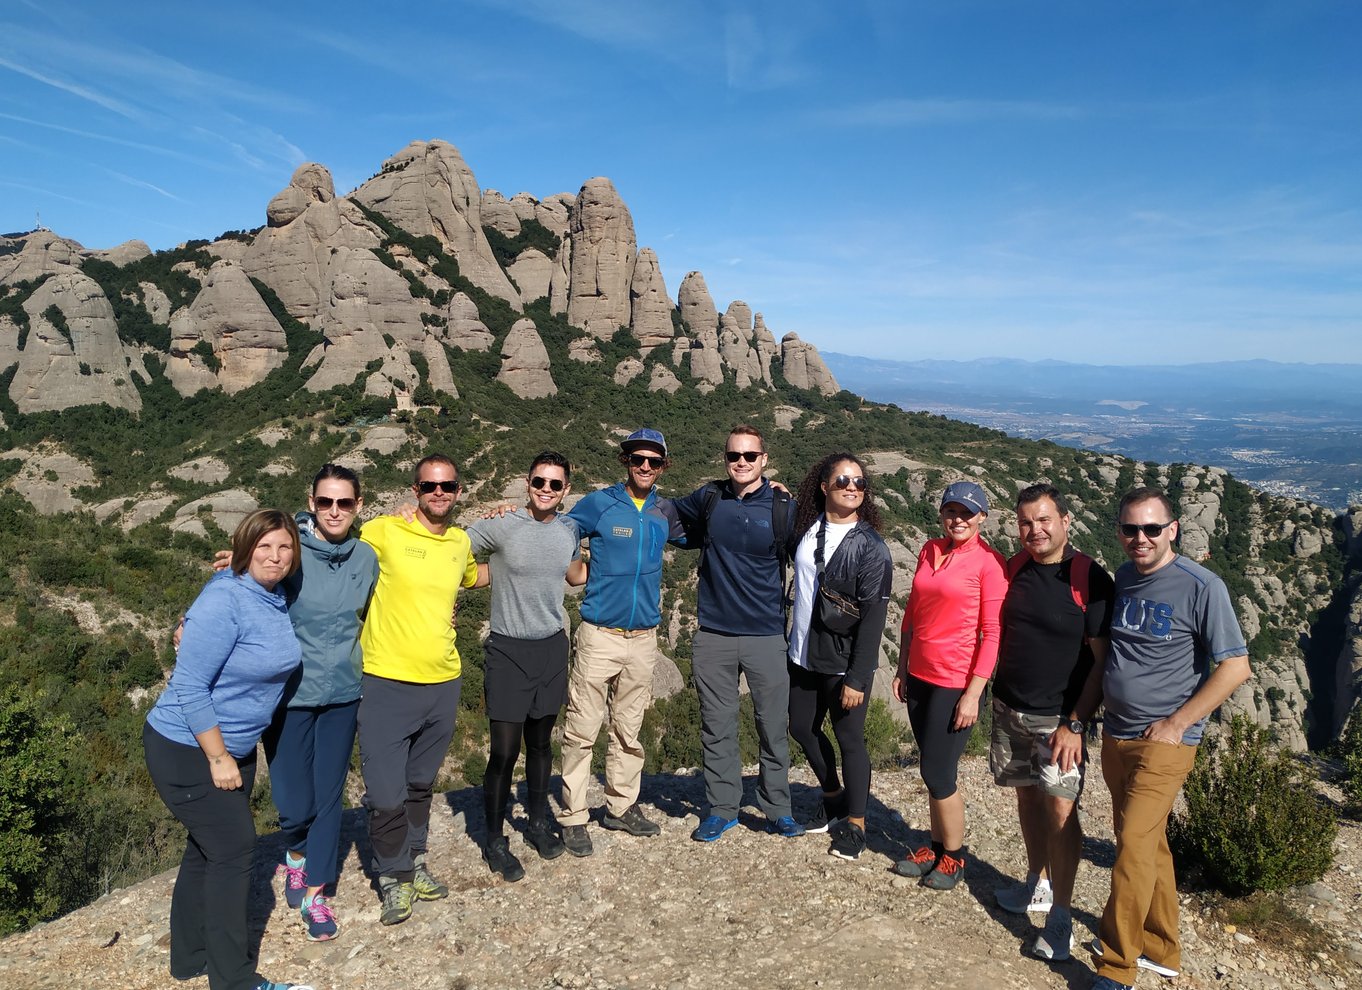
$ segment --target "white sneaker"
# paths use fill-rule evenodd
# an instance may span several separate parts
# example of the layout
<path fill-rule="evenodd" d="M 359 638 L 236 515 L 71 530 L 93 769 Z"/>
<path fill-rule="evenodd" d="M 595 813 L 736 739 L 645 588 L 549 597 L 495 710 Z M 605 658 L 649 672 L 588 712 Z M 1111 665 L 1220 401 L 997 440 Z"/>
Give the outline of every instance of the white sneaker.
<path fill-rule="evenodd" d="M 1014 914 L 1039 913 L 1049 913 L 1053 903 L 1052 889 L 1048 883 L 1042 882 L 1033 885 L 1024 882 L 996 891 L 995 902 L 1004 910 Z"/>
<path fill-rule="evenodd" d="M 1142 954 L 1137 958 L 1137 968 L 1150 971 L 1164 978 L 1171 979 L 1179 975 L 1180 971 L 1156 962 Z M 1100 957 L 1103 953 L 1103 947 L 1099 938 L 1095 937 L 1088 945 L 1089 951 L 1094 955 Z"/>
<path fill-rule="evenodd" d="M 1074 945 L 1072 918 L 1065 912 L 1056 912 L 1051 914 L 1044 929 L 1031 946 L 1030 950 L 1032 954 L 1042 959 L 1057 962 L 1068 961 L 1071 957 L 1071 951 Z"/>

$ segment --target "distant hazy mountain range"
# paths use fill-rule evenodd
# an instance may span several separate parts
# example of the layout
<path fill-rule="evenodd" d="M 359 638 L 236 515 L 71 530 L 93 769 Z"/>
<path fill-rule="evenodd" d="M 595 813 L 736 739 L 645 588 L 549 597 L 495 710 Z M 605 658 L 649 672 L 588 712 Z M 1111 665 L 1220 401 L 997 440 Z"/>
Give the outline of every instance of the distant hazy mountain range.
<path fill-rule="evenodd" d="M 1362 364 L 1291 364 L 1257 360 L 1181 365 L 1101 366 L 1052 361 L 1031 362 L 1011 359 L 983 359 L 967 362 L 886 360 L 824 352 L 826 363 L 842 386 L 876 400 L 946 414 L 1027 438 L 1042 439 L 1160 462 L 1197 462 L 1223 467 L 1257 487 L 1339 508 L 1362 502 Z"/>

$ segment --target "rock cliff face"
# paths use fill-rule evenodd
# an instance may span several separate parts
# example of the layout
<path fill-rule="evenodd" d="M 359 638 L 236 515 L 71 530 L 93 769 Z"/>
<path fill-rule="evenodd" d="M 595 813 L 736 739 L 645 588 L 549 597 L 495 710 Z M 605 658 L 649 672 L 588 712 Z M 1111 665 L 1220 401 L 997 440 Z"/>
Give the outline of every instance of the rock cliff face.
<path fill-rule="evenodd" d="M 819 391 L 826 396 L 838 392 L 838 385 L 814 346 L 803 341 L 794 333 L 787 333 L 781 341 L 782 370 L 786 380 L 796 387 Z"/>
<path fill-rule="evenodd" d="M 202 388 L 220 387 L 232 395 L 263 379 L 269 372 L 282 365 L 288 353 L 285 333 L 238 263 L 220 260 L 211 268 L 192 304 L 171 316 L 172 343 L 165 373 L 181 394 L 190 395 Z"/>
<path fill-rule="evenodd" d="M 632 218 L 610 179 L 598 177 L 587 180 L 579 192 L 569 220 L 569 235 L 573 244 L 567 316 L 570 322 L 603 339 L 610 339 L 620 327 L 630 325 L 632 284 L 637 250 Z"/>
<path fill-rule="evenodd" d="M 555 394 L 559 391 L 549 372 L 550 364 L 548 354 L 532 320 L 526 318 L 516 322 L 511 329 L 502 347 L 502 366 L 496 378 L 505 384 L 521 398 L 540 398 Z"/>

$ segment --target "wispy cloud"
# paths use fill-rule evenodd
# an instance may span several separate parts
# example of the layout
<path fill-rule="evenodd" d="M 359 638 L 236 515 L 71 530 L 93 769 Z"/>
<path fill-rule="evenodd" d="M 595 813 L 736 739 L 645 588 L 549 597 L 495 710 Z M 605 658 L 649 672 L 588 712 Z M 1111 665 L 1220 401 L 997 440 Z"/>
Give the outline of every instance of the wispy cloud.
<path fill-rule="evenodd" d="M 25 117 L 18 115 L 0 112 L 0 119 L 8 120 L 34 127 L 43 128 L 75 136 L 149 152 L 183 161 L 206 168 L 221 169 L 225 167 L 220 162 L 191 155 L 176 149 L 127 139 Z"/>
<path fill-rule="evenodd" d="M 118 180 L 135 187 L 147 189 L 175 202 L 185 202 L 182 198 L 152 183 L 133 177 L 112 169 L 104 168 L 105 172 Z"/>
<path fill-rule="evenodd" d="M 1065 121 L 1086 117 L 1089 112 L 1081 107 L 1071 104 L 1030 101 L 959 98 L 896 98 L 884 99 L 814 111 L 814 121 L 824 124 L 855 127 L 912 127 L 938 125 L 970 124 L 991 120 Z"/>
<path fill-rule="evenodd" d="M 4 68 L 102 107 L 128 119 L 137 119 L 139 115 L 136 110 L 123 102 L 91 88 L 54 76 L 4 57 L 0 55 L 0 67 Z"/>

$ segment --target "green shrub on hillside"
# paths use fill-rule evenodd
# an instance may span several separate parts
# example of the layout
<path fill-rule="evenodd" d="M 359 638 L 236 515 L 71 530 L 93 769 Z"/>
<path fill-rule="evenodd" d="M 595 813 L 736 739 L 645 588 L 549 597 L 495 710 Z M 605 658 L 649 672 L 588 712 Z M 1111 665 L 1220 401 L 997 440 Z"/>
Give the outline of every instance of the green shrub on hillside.
<path fill-rule="evenodd" d="M 1206 882 L 1232 897 L 1280 889 L 1318 880 L 1332 863 L 1337 824 L 1332 809 L 1317 797 L 1312 784 L 1295 759 L 1273 743 L 1270 733 L 1238 714 L 1220 735 L 1208 738 L 1200 748 L 1195 765 L 1184 786 L 1187 812 L 1172 816 L 1169 826 L 1169 841 L 1181 865 L 1200 872 Z"/>

